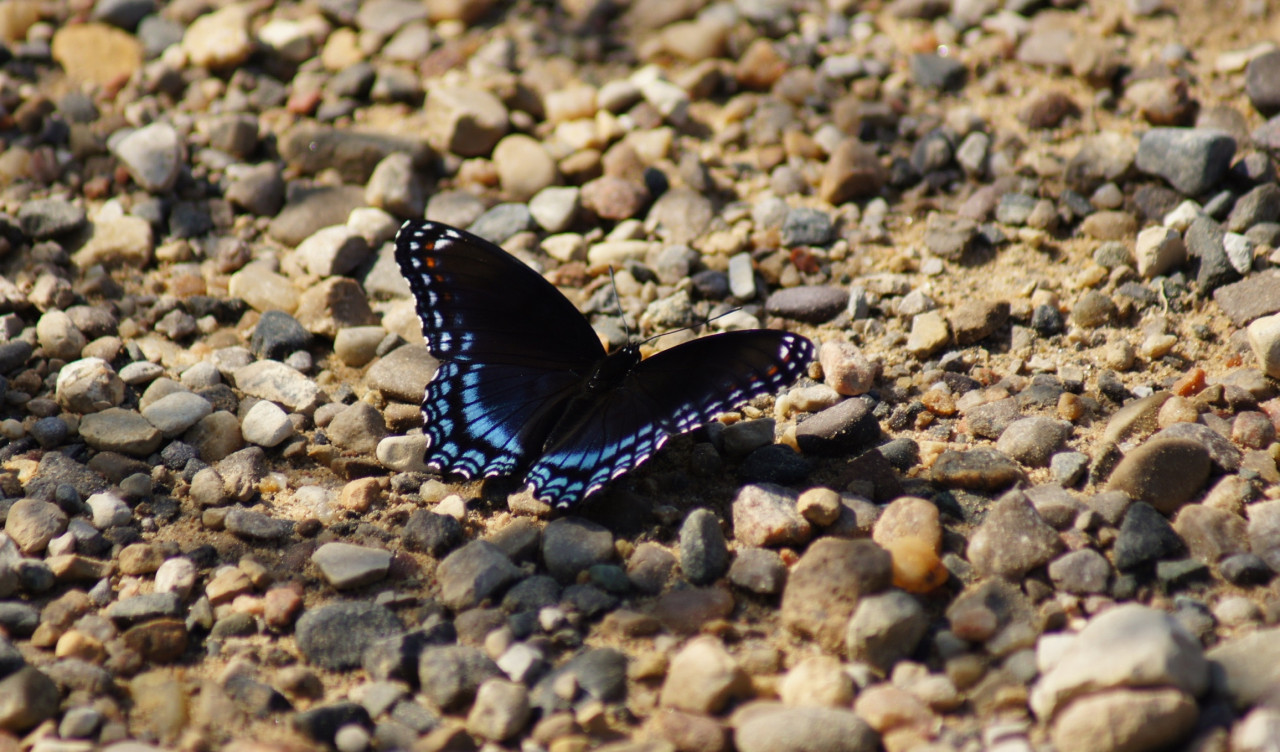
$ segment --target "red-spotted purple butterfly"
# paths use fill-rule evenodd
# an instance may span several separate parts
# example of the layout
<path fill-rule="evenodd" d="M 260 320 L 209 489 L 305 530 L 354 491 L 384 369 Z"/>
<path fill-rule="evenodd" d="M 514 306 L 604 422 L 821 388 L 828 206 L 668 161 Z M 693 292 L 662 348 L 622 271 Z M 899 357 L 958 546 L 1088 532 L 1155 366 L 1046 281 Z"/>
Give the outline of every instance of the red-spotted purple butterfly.
<path fill-rule="evenodd" d="M 422 406 L 427 444 L 425 462 L 432 470 L 466 479 L 519 474 L 538 499 L 560 508 L 569 508 L 648 459 L 671 438 L 711 422 L 717 415 L 795 381 L 815 356 L 812 343 L 802 336 L 771 330 L 734 331 L 694 339 L 642 360 L 638 344 L 627 345 L 609 354 L 584 316 L 555 287 L 527 265 L 486 240 L 441 223 L 411 220 L 403 225 L 396 236 L 395 257 L 413 293 L 427 346 L 440 365 L 427 387 Z"/>

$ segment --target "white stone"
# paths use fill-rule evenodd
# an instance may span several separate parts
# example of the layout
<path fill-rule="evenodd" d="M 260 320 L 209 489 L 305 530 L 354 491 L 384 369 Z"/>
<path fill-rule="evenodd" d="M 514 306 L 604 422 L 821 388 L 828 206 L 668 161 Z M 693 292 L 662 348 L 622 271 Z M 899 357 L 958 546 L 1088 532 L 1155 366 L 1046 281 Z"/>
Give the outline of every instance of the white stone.
<path fill-rule="evenodd" d="M 536 678 L 535 674 L 543 666 L 545 661 L 543 653 L 527 643 L 519 642 L 512 645 L 500 656 L 496 662 L 499 668 L 513 681 L 524 683 L 532 678 Z"/>
<path fill-rule="evenodd" d="M 349 215 L 346 226 L 364 238 L 370 248 L 376 248 L 393 239 L 401 224 L 399 220 L 384 210 L 374 207 L 361 207 L 353 210 Z"/>
<path fill-rule="evenodd" d="M 588 248 L 587 259 L 590 266 L 611 266 L 620 267 L 628 261 L 636 261 L 643 260 L 649 253 L 653 244 L 645 240 L 618 240 L 597 243 Z"/>
<path fill-rule="evenodd" d="M 155 586 L 156 592 L 173 592 L 185 599 L 191 592 L 195 584 L 197 573 L 196 567 L 192 561 L 184 557 L 176 557 L 168 559 L 162 563 L 155 573 Z"/>
<path fill-rule="evenodd" d="M 278 361 L 260 360 L 235 371 L 235 385 L 246 394 L 279 403 L 294 411 L 309 415 L 318 407 L 321 393 L 316 383 L 298 371 Z"/>
<path fill-rule="evenodd" d="M 1280 714 L 1280 710 L 1263 707 L 1257 707 L 1250 711 L 1242 720 L 1237 722 L 1232 730 L 1230 748 L 1238 752 L 1277 752 L 1280 748 Z"/>
<path fill-rule="evenodd" d="M 1184 242 L 1179 232 L 1171 227 L 1151 226 L 1143 230 L 1138 234 L 1135 245 L 1135 253 L 1138 273 L 1145 279 L 1150 279 L 1163 274 L 1179 266 L 1185 261 L 1186 251 Z"/>
<path fill-rule="evenodd" d="M 91 522 L 96 529 L 101 530 L 126 524 L 132 519 L 132 511 L 122 498 L 111 492 L 103 492 L 91 496 L 85 501 L 91 511 Z"/>
<path fill-rule="evenodd" d="M 157 122 L 109 140 L 110 149 L 126 168 L 135 181 L 144 189 L 152 193 L 164 193 L 172 188 L 178 177 L 183 160 L 184 149 L 181 137 L 173 126 L 163 122 Z"/>
<path fill-rule="evenodd" d="M 151 261 L 154 248 L 154 234 L 150 222 L 138 217 L 124 216 L 115 219 L 95 221 L 91 226 L 92 234 L 82 247 L 75 253 L 74 258 L 78 266 L 85 268 L 100 263 L 111 265 L 128 265 L 140 268 L 145 266 Z"/>
<path fill-rule="evenodd" d="M 380 441 L 375 452 L 375 456 L 384 467 L 397 472 L 428 472 L 424 459 L 427 437 L 421 434 L 407 436 L 388 436 Z"/>
<path fill-rule="evenodd" d="M 728 271 L 728 278 L 731 295 L 742 300 L 748 300 L 754 297 L 756 292 L 755 273 L 750 254 L 746 253 L 739 253 L 729 258 Z"/>
<path fill-rule="evenodd" d="M 278 445 L 294 433 L 294 428 L 286 412 L 274 403 L 267 400 L 261 400 L 253 405 L 243 418 L 241 426 L 244 439 L 251 443 L 270 448 Z"/>
<path fill-rule="evenodd" d="M 582 235 L 575 233 L 563 233 L 555 235 L 551 235 L 543 239 L 541 243 L 542 250 L 549 256 L 562 262 L 567 262 L 573 260 L 583 260 L 586 256 L 586 242 Z"/>
<path fill-rule="evenodd" d="M 287 19 L 277 18 L 269 21 L 258 30 L 258 39 L 264 46 L 269 48 L 277 55 L 291 62 L 300 63 L 313 56 L 315 52 L 315 45 L 311 35 L 311 30 L 301 22 Z"/>
<path fill-rule="evenodd" d="M 249 6 L 231 5 L 199 17 L 188 26 L 182 44 L 190 62 L 195 66 L 214 69 L 231 67 L 246 61 L 253 50 L 253 41 L 248 32 Z"/>
<path fill-rule="evenodd" d="M 1228 259 L 1235 271 L 1242 275 L 1247 274 L 1252 268 L 1253 256 L 1255 245 L 1252 241 L 1242 234 L 1229 232 L 1224 235 L 1223 246 Z"/>
<path fill-rule="evenodd" d="M 529 210 L 535 222 L 549 233 L 562 233 L 569 229 L 579 208 L 580 189 L 576 187 L 553 187 L 541 189 L 529 202 Z"/>
<path fill-rule="evenodd" d="M 1138 604 L 1129 604 L 1109 609 L 1090 621 L 1053 662 L 1038 654 L 1038 665 L 1048 668 L 1031 692 L 1030 705 L 1038 717 L 1048 719 L 1073 698 L 1106 689 L 1129 687 L 1173 687 L 1193 696 L 1202 695 L 1209 682 L 1209 667 L 1200 644 L 1180 623 L 1166 613 Z"/>
<path fill-rule="evenodd" d="M 1165 227 L 1184 233 L 1202 212 L 1202 207 L 1196 202 L 1188 199 L 1181 203 L 1163 217 L 1162 223 Z"/>
<path fill-rule="evenodd" d="M 1257 359 L 1260 368 L 1269 376 L 1273 378 L 1280 378 L 1280 313 L 1255 319 L 1247 328 L 1247 337 Z"/>

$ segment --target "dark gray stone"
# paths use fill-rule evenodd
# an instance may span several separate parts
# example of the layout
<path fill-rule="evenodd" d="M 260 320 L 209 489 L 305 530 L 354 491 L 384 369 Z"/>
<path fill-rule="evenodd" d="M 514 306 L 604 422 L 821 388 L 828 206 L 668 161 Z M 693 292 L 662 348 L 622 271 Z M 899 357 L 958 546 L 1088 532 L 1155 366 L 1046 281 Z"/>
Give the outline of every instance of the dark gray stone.
<path fill-rule="evenodd" d="M 1221 286 L 1238 280 L 1241 276 L 1228 257 L 1225 247 L 1225 229 L 1218 223 L 1209 217 L 1200 215 L 1192 223 L 1184 236 L 1188 252 L 1194 258 L 1199 258 L 1199 269 L 1197 279 L 1201 295 L 1208 295 Z"/>
<path fill-rule="evenodd" d="M 1180 554 L 1185 548 L 1181 539 L 1168 521 L 1152 506 L 1143 502 L 1136 502 L 1129 506 L 1112 549 L 1116 568 L 1122 571 L 1132 569 Z"/>
<path fill-rule="evenodd" d="M 770 294 L 765 303 L 766 311 L 773 315 L 813 323 L 819 323 L 829 320 L 844 310 L 850 297 L 847 291 L 835 287 L 822 285 L 812 285 L 780 289 Z"/>
<path fill-rule="evenodd" d="M 796 433 L 797 444 L 804 454 L 825 455 L 846 455 L 873 443 L 880 438 L 880 425 L 873 412 L 874 401 L 864 398 L 850 398 L 820 412 L 799 424 Z"/>
<path fill-rule="evenodd" d="M 442 709 L 453 710 L 466 707 L 471 701 L 480 685 L 489 679 L 502 676 L 500 669 L 489 657 L 476 648 L 461 646 L 434 646 L 424 649 L 419 660 L 419 681 L 424 695 Z"/>
<path fill-rule="evenodd" d="M 256 326 L 250 341 L 250 350 L 261 357 L 277 360 L 282 360 L 291 353 L 306 349 L 311 343 L 312 336 L 293 316 L 283 311 L 269 310 L 264 312 Z"/>
<path fill-rule="evenodd" d="M 690 582 L 700 585 L 710 584 L 724 574 L 729 565 L 729 553 L 719 518 L 709 509 L 696 509 L 687 516 L 680 530 L 680 555 L 681 569 Z"/>
<path fill-rule="evenodd" d="M 426 553 L 437 558 L 453 549 L 462 541 L 463 531 L 461 523 L 451 516 L 438 514 L 427 510 L 420 509 L 414 511 L 402 529 L 402 539 L 407 549 Z"/>
<path fill-rule="evenodd" d="M 346 670 L 360 666 L 363 652 L 374 643 L 403 632 L 404 628 L 399 618 L 385 606 L 366 602 L 351 601 L 331 603 L 308 611 L 299 618 L 296 628 L 296 638 L 299 649 L 308 662 L 332 670 Z"/>
<path fill-rule="evenodd" d="M 1153 128 L 1141 137 L 1135 163 L 1142 172 L 1164 178 L 1171 186 L 1188 196 L 1199 196 L 1218 184 L 1226 173 L 1236 149 L 1235 139 L 1220 131 L 1183 128 Z"/>
<path fill-rule="evenodd" d="M 76 205 L 61 199 L 36 199 L 22 202 L 18 212 L 18 223 L 24 233 L 33 239 L 40 240 L 51 238 L 79 230 L 87 224 L 87 217 L 84 209 Z"/>
<path fill-rule="evenodd" d="M 534 226 L 534 220 L 526 204 L 505 203 L 497 205 L 485 212 L 467 228 L 469 232 L 499 245 L 517 233 L 530 229 Z"/>

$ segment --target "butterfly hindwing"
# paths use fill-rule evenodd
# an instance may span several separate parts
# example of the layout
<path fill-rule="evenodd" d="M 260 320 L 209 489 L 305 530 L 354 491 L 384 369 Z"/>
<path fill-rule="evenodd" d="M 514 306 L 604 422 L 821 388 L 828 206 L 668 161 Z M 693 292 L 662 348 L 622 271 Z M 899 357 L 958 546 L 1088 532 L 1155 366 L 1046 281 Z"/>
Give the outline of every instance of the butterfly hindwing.
<path fill-rule="evenodd" d="M 521 469 L 541 446 L 542 438 L 556 418 L 556 408 L 575 392 L 580 379 L 569 371 L 534 371 L 525 367 L 454 360 L 443 362 L 428 385 L 423 402 L 424 428 L 428 441 L 425 462 L 431 469 L 470 478 L 509 474 Z"/>
<path fill-rule="evenodd" d="M 668 439 L 709 423 L 716 415 L 735 408 L 757 396 L 774 391 L 801 376 L 814 355 L 812 342 L 797 335 L 769 330 L 752 330 L 714 335 L 687 342 L 641 361 L 618 387 L 602 398 L 576 430 L 546 450 L 524 476 L 537 497 L 557 506 L 568 507 L 644 461 L 665 444 Z"/>

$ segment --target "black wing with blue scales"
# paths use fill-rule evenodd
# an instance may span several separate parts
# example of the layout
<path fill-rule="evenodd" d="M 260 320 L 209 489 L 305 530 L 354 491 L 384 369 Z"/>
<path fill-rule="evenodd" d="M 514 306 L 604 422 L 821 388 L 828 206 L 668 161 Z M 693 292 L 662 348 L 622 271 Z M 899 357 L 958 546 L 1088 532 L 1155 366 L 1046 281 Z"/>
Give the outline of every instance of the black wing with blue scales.
<path fill-rule="evenodd" d="M 424 429 L 427 439 L 426 464 L 433 469 L 467 478 L 511 474 L 523 468 L 540 452 L 543 439 L 557 418 L 557 406 L 574 395 L 582 379 L 606 355 L 600 340 L 580 312 L 556 288 L 522 262 L 486 240 L 439 223 L 409 221 L 397 233 L 395 256 L 414 296 L 427 347 L 440 366 L 428 385 L 423 399 Z"/>
<path fill-rule="evenodd" d="M 550 442 L 525 476 L 536 497 L 559 506 L 562 499 L 576 499 L 592 495 L 610 481 L 647 460 L 671 438 L 708 424 L 718 415 L 789 384 L 802 375 L 813 357 L 813 345 L 805 337 L 771 330 L 746 330 L 707 336 L 668 349 L 639 362 L 609 392 L 593 402 L 589 413 L 574 422 L 573 430 Z"/>
<path fill-rule="evenodd" d="M 770 330 L 732 332 L 693 340 L 641 361 L 636 345 L 607 355 L 592 327 L 565 296 L 528 266 L 486 240 L 439 223 L 409 220 L 397 234 L 395 256 L 415 298 L 427 346 L 440 365 L 427 387 L 423 405 L 428 467 L 465 478 L 521 474 L 537 497 L 559 507 L 569 507 L 652 456 L 669 438 L 710 422 L 716 415 L 796 380 L 814 356 L 812 344 L 804 337 Z"/>

